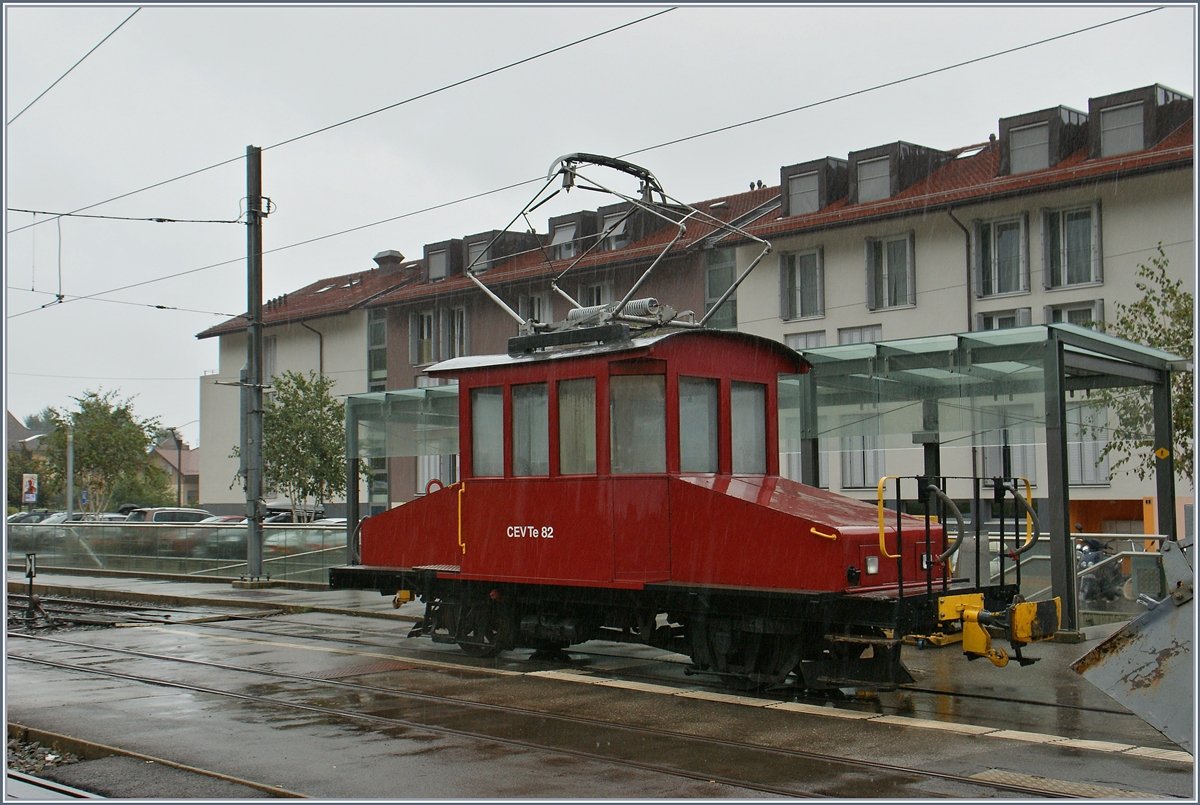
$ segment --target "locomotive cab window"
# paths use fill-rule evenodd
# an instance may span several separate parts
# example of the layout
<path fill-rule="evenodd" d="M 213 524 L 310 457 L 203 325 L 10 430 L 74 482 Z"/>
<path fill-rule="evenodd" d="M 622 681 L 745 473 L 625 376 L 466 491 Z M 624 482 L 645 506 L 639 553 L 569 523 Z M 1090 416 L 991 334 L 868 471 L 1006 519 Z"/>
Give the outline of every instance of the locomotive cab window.
<path fill-rule="evenodd" d="M 559 473 L 564 475 L 591 474 L 596 473 L 596 387 L 594 378 L 559 381 L 557 386 L 558 398 L 559 456 Z"/>
<path fill-rule="evenodd" d="M 503 387 L 484 387 L 470 390 L 471 408 L 472 448 L 472 475 L 476 477 L 498 477 L 503 475 L 503 457 L 504 453 L 503 440 Z"/>
<path fill-rule="evenodd" d="M 731 387 L 732 470 L 734 474 L 765 474 L 767 469 L 766 436 L 766 386 L 758 383 L 732 382 Z"/>
<path fill-rule="evenodd" d="M 518 477 L 549 476 L 549 416 L 548 387 L 546 383 L 512 386 L 512 475 Z"/>
<path fill-rule="evenodd" d="M 679 380 L 679 418 L 680 468 L 683 473 L 718 473 L 718 415 L 719 379 L 697 378 L 681 376 Z"/>
<path fill-rule="evenodd" d="M 666 472 L 666 448 L 665 375 L 624 375 L 610 377 L 611 419 L 611 470 L 613 474 L 662 473 Z"/>

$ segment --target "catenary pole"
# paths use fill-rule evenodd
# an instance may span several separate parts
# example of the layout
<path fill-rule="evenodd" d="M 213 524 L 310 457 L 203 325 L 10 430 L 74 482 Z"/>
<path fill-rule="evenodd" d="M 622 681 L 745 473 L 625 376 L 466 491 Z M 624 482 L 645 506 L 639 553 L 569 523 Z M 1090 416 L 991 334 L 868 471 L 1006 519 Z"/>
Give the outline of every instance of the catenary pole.
<path fill-rule="evenodd" d="M 248 307 L 247 348 L 248 385 L 242 396 L 245 408 L 243 420 L 244 426 L 246 502 L 247 524 L 247 570 L 250 581 L 262 578 L 262 487 L 263 473 L 262 440 L 263 382 L 262 307 L 262 223 L 261 148 L 247 145 L 247 303 Z"/>

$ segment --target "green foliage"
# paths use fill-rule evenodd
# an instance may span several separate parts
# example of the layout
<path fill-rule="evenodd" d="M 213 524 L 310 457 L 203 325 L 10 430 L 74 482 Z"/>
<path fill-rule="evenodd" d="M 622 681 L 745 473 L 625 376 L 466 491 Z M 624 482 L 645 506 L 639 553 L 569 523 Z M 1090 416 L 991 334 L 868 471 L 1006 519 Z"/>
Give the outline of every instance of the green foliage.
<path fill-rule="evenodd" d="M 139 419 L 132 409 L 132 399 L 120 399 L 116 392 L 89 391 L 74 399 L 79 410 L 49 409 L 53 429 L 48 439 L 46 455 L 49 473 L 56 489 L 66 489 L 67 425 L 71 424 L 74 447 L 75 492 L 86 491 L 88 500 L 85 510 L 95 512 L 108 511 L 119 503 L 143 501 L 119 499 L 118 494 L 124 490 L 162 487 L 169 490 L 164 471 L 156 473 L 148 455 L 159 423 L 157 419 Z"/>
<path fill-rule="evenodd" d="M 133 503 L 141 507 L 174 507 L 177 501 L 176 487 L 172 484 L 170 475 L 165 469 L 151 463 L 140 474 L 120 477 L 114 486 L 112 497 L 114 507 L 127 503 Z"/>
<path fill-rule="evenodd" d="M 1104 328 L 1108 334 L 1191 359 L 1194 341 L 1193 294 L 1184 289 L 1182 279 L 1170 280 L 1166 273 L 1170 263 L 1159 243 L 1157 256 L 1151 258 L 1150 265 L 1138 264 L 1136 287 L 1144 296 L 1130 305 L 1117 302 L 1115 319 Z M 1110 436 L 1103 454 L 1110 457 L 1113 469 L 1125 466 L 1141 479 L 1152 477 L 1154 472 L 1152 395 L 1144 388 L 1102 391 L 1098 396 L 1115 416 L 1118 424 Z M 1171 384 L 1174 467 L 1178 476 L 1192 482 L 1194 478 L 1193 437 L 1193 372 L 1173 372 Z"/>
<path fill-rule="evenodd" d="M 344 494 L 346 489 L 345 458 L 345 404 L 332 396 L 333 381 L 310 371 L 307 376 L 289 371 L 272 379 L 273 394 L 264 405 L 263 422 L 263 441 L 264 483 L 284 495 L 292 504 L 294 521 L 301 521 L 305 501 L 312 499 L 315 508 L 334 497 Z"/>
<path fill-rule="evenodd" d="M 25 417 L 23 423 L 31 432 L 39 434 L 49 434 L 53 428 L 52 417 L 52 410 L 49 406 L 39 412 Z"/>

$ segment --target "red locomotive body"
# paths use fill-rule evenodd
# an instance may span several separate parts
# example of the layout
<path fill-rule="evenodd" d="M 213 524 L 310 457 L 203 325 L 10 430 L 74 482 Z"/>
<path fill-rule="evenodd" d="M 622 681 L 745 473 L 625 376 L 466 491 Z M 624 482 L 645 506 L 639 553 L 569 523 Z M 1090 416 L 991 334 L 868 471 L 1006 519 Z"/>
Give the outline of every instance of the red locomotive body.
<path fill-rule="evenodd" d="M 777 377 L 808 370 L 800 354 L 774 341 L 738 333 L 703 330 L 675 330 L 605 343 L 518 354 L 454 359 L 432 367 L 429 374 L 458 378 L 462 481 L 362 522 L 361 561 L 371 583 L 355 582 L 354 568 L 334 569 L 334 585 L 415 590 L 428 604 L 424 632 L 481 655 L 516 646 L 551 648 L 600 637 L 651 642 L 690 652 L 700 667 L 749 684 L 777 681 L 804 662 L 817 664 L 807 676 L 888 684 L 903 680 L 896 637 L 883 634 L 902 615 L 897 582 L 923 589 L 928 577 L 921 564 L 927 533 L 925 521 L 905 516 L 900 549 L 894 512 L 882 528 L 876 507 L 779 477 L 777 418 Z M 827 637 L 836 633 L 859 649 L 831 657 Z M 941 526 L 933 523 L 928 535 L 936 555 L 944 545 Z M 881 640 L 888 645 L 863 661 L 856 656 Z"/>

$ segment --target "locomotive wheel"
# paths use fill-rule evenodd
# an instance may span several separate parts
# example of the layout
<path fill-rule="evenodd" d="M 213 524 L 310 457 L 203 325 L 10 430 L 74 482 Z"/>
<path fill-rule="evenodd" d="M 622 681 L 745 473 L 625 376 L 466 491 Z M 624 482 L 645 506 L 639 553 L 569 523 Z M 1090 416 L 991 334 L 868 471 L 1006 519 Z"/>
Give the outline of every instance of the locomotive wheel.
<path fill-rule="evenodd" d="M 506 626 L 506 616 L 502 609 L 489 601 L 464 604 L 457 634 L 460 639 L 457 644 L 467 655 L 478 658 L 493 658 L 505 648 Z"/>
<path fill-rule="evenodd" d="M 715 672 L 726 687 L 741 690 L 752 690 L 781 683 L 799 662 L 799 639 L 796 635 L 747 632 L 735 627 L 729 618 L 701 618 L 694 619 L 689 629 L 692 645 L 692 657 L 698 669 Z"/>

